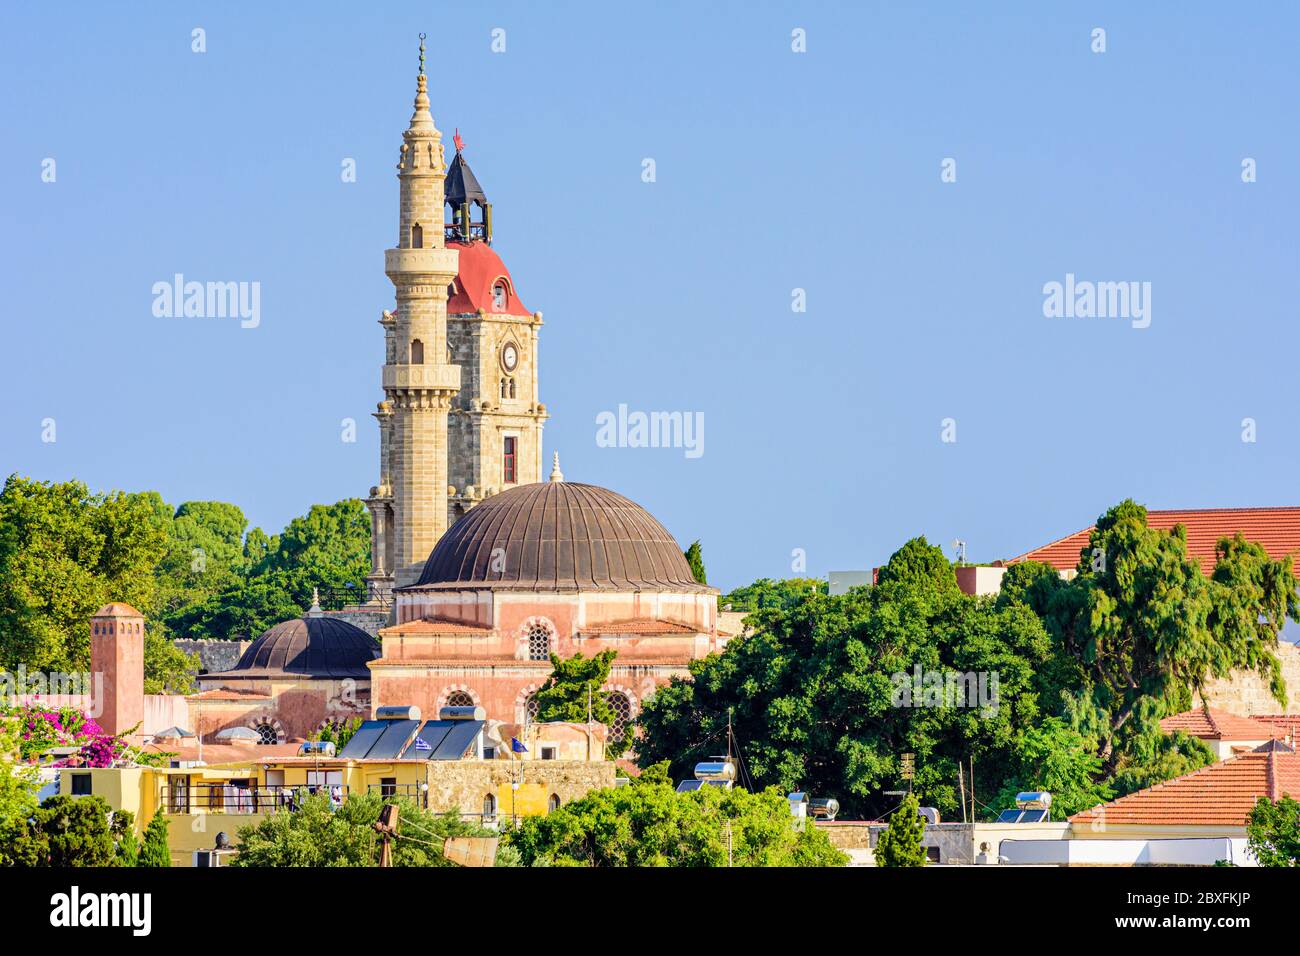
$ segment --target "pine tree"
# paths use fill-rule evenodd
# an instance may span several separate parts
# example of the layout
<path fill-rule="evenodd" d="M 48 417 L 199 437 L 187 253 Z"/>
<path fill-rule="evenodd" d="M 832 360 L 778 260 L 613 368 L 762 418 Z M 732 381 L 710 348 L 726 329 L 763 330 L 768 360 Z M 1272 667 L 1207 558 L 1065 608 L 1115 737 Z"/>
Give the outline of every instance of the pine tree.
<path fill-rule="evenodd" d="M 885 867 L 916 867 L 926 865 L 926 856 L 922 843 L 926 819 L 919 814 L 919 802 L 915 795 L 910 793 L 892 816 L 888 827 L 879 837 L 875 851 L 876 866 Z"/>
<path fill-rule="evenodd" d="M 168 842 L 168 821 L 160 812 L 153 817 L 144 832 L 144 842 L 139 854 L 137 865 L 143 867 L 171 867 L 171 860 Z"/>
<path fill-rule="evenodd" d="M 693 577 L 697 583 L 707 584 L 707 576 L 702 557 L 701 543 L 697 540 L 683 553 L 690 567 Z"/>
<path fill-rule="evenodd" d="M 117 866 L 124 867 L 136 867 L 139 861 L 140 843 L 135 833 L 134 822 L 134 814 L 125 810 L 114 811 L 111 830 L 116 843 L 114 859 Z"/>

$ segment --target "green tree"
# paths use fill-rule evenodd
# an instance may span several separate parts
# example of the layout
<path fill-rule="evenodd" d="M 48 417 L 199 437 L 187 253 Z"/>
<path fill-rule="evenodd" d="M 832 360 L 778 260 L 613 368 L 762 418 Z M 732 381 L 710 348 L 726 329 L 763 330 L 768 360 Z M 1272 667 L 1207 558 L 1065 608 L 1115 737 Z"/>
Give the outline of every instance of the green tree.
<path fill-rule="evenodd" d="M 35 768 L 19 760 L 20 736 L 19 717 L 15 714 L 0 713 L 0 867 L 22 862 L 12 857 L 12 849 L 37 805 L 36 796 L 39 786 Z"/>
<path fill-rule="evenodd" d="M 771 608 L 752 614 L 750 636 L 731 641 L 725 651 L 690 663 L 690 678 L 672 680 L 643 703 L 637 749 L 641 767 L 669 759 L 675 776 L 688 776 L 694 763 L 725 747 L 729 720 L 753 783 L 838 798 L 846 816 L 874 817 L 892 806 L 881 791 L 898 788 L 900 753 L 916 754 L 916 791 L 946 816 L 959 812 L 958 765 L 975 757 L 985 792 L 996 792 L 1018 766 L 1014 746 L 1019 728 L 1036 724 L 1042 717 L 1039 673 L 1052 648 L 1041 621 L 1022 603 L 1004 607 L 963 594 L 923 574 L 836 596 L 812 593 L 790 608 Z M 924 693 L 912 694 L 914 679 L 961 677 L 961 692 L 927 701 Z"/>
<path fill-rule="evenodd" d="M 891 556 L 885 566 L 879 569 L 877 584 L 908 581 L 928 581 L 941 591 L 950 593 L 959 591 L 953 566 L 939 547 L 930 545 L 923 535 L 907 542 Z"/>
<path fill-rule="evenodd" d="M 120 867 L 134 867 L 138 864 L 140 852 L 140 844 L 134 830 L 134 814 L 125 810 L 118 810 L 112 814 L 111 833 L 116 845 L 114 857 L 115 864 Z"/>
<path fill-rule="evenodd" d="M 11 669 L 20 664 L 45 671 L 80 672 L 90 663 L 88 618 L 100 607 L 112 600 L 129 602 L 147 614 L 153 607 L 156 590 L 154 571 L 166 548 L 167 532 L 156 496 L 124 494 L 92 495 L 82 482 L 46 483 L 11 475 L 0 492 L 0 635 L 0 666 Z"/>
<path fill-rule="evenodd" d="M 238 852 L 231 865 L 239 867 L 366 867 L 379 865 L 380 839 L 374 828 L 385 802 L 396 802 L 399 807 L 399 833 L 393 844 L 393 865 L 403 867 L 456 865 L 442 857 L 442 841 L 449 836 L 489 836 L 495 834 L 461 820 L 454 811 L 438 815 L 422 809 L 408 799 L 391 800 L 376 793 L 351 794 L 338 809 L 332 809 L 327 795 L 319 793 L 304 798 L 296 810 L 277 812 L 258 823 L 240 828 L 238 835 Z"/>
<path fill-rule="evenodd" d="M 1206 578 L 1196 561 L 1187 554 L 1186 529 L 1181 525 L 1168 532 L 1148 528 L 1145 508 L 1127 499 L 1101 516 L 1081 553 L 1075 579 L 1052 592 L 1044 617 L 1074 678 L 1066 682 L 1071 718 L 1082 732 L 1097 737 L 1106 771 L 1113 771 L 1138 740 L 1159 736 L 1159 718 L 1186 708 L 1211 677 L 1227 677 L 1237 670 L 1255 671 L 1268 682 L 1280 703 L 1285 703 L 1285 689 L 1276 655 L 1277 634 L 1286 616 L 1300 621 L 1291 557 L 1273 562 L 1261 548 L 1238 537 L 1220 542 L 1213 577 Z"/>
<path fill-rule="evenodd" d="M 811 825 L 796 829 L 785 797 L 773 788 L 758 794 L 739 789 L 706 788 L 690 793 L 676 794 L 669 782 L 639 781 L 629 786 L 595 791 L 544 816 L 526 818 L 518 829 L 508 834 L 509 845 L 518 851 L 523 866 L 646 866 L 719 867 L 729 865 L 752 867 L 797 866 L 843 866 L 848 859 L 831 845 L 824 831 Z"/>
<path fill-rule="evenodd" d="M 172 866 L 168 838 L 169 820 L 161 813 L 156 813 L 144 830 L 143 841 L 138 858 L 138 866 L 156 868 Z"/>
<path fill-rule="evenodd" d="M 47 798 L 28 820 L 21 823 L 10 850 L 11 860 L 20 865 L 67 867 L 99 867 L 113 865 L 115 848 L 108 821 L 109 807 L 103 799 L 97 796 L 72 797 L 60 795 Z"/>
<path fill-rule="evenodd" d="M 616 714 L 610 702 L 612 693 L 601 690 L 608 679 L 617 651 L 605 650 L 587 658 L 580 652 L 565 660 L 552 652 L 550 656 L 553 672 L 534 696 L 538 722 L 559 721 L 586 723 L 589 718 L 610 728 L 611 734 L 606 743 L 607 752 L 614 757 L 625 752 L 631 744 L 634 729 L 630 723 L 616 739 L 612 734 Z"/>
<path fill-rule="evenodd" d="M 998 808 L 1014 807 L 1016 795 L 1024 791 L 1045 791 L 1052 794 L 1051 819 L 1064 820 L 1074 814 L 1112 799 L 1115 790 L 1100 777 L 1102 768 L 1095 741 L 1084 737 L 1060 717 L 1048 717 L 1036 726 L 1026 727 L 1013 744 L 1014 762 L 1010 778 L 993 805 Z"/>
<path fill-rule="evenodd" d="M 1252 809 L 1247 821 L 1247 832 L 1248 850 L 1260 866 L 1271 867 L 1300 867 L 1300 802 L 1285 794 L 1276 802 L 1261 797 Z"/>
<path fill-rule="evenodd" d="M 762 578 L 750 585 L 743 586 L 719 597 L 719 609 L 741 612 L 755 612 L 761 610 L 775 609 L 788 610 L 805 600 L 820 588 L 825 592 L 825 582 L 818 579 L 800 578 L 777 580 Z"/>
<path fill-rule="evenodd" d="M 690 567 L 694 580 L 700 584 L 707 585 L 707 576 L 702 557 L 701 543 L 697 540 L 689 546 L 684 555 Z"/>
<path fill-rule="evenodd" d="M 926 865 L 926 855 L 922 844 L 926 822 L 919 812 L 919 804 L 915 794 L 909 793 L 892 815 L 888 826 L 879 836 L 874 853 L 876 865 L 882 867 L 918 867 Z"/>

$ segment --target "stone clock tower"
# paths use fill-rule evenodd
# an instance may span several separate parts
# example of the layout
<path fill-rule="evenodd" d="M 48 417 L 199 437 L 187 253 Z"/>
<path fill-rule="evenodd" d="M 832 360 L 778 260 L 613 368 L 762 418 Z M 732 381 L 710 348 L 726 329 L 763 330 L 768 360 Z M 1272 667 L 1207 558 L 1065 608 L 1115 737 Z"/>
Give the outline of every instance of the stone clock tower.
<path fill-rule="evenodd" d="M 513 486 L 541 481 L 542 427 L 548 413 L 538 399 L 537 339 L 543 317 L 524 309 L 507 269 L 492 248 L 492 208 L 464 159 L 458 133 L 456 156 L 446 173 L 441 136 L 429 112 L 422 35 L 414 114 L 403 136 L 398 171 L 400 195 L 398 244 L 385 252 L 385 270 L 396 290 L 396 308 L 379 319 L 385 335 L 384 396 L 375 414 L 380 426 L 380 477 L 366 501 L 372 520 L 372 569 L 366 580 L 369 599 L 388 603 L 392 589 L 414 583 L 438 540 L 454 520 L 486 497 Z"/>

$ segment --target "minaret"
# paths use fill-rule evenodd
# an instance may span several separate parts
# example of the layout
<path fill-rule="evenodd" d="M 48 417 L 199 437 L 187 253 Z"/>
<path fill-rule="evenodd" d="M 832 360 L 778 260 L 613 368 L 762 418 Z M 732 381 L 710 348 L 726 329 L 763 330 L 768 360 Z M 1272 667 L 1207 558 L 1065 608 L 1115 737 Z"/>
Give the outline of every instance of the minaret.
<path fill-rule="evenodd" d="M 371 597 L 386 597 L 391 588 L 415 583 L 429 554 L 448 525 L 448 410 L 461 385 L 461 369 L 449 361 L 447 334 L 447 291 L 458 270 L 458 252 L 444 245 L 444 160 L 441 136 L 430 115 L 424 66 L 424 37 L 421 33 L 419 74 L 412 118 L 404 135 L 397 167 L 400 191 L 398 246 L 385 251 L 385 272 L 395 286 L 396 310 L 380 319 L 386 335 L 386 362 L 381 373 L 385 399 L 376 415 L 381 427 L 381 478 L 367 502 L 373 515 L 372 572 L 368 579 Z"/>

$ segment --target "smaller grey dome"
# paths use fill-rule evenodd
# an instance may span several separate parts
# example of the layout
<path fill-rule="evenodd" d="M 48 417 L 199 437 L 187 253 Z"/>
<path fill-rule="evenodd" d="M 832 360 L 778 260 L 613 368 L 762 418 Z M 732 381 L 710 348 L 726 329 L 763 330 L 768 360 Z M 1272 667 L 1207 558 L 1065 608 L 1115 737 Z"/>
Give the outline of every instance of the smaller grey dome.
<path fill-rule="evenodd" d="M 379 645 L 367 632 L 342 620 L 327 616 L 312 616 L 285 621 L 270 628 L 250 645 L 232 670 L 203 676 L 207 678 L 248 679 L 288 678 L 369 679 L 371 674 L 365 663 L 379 657 Z"/>

